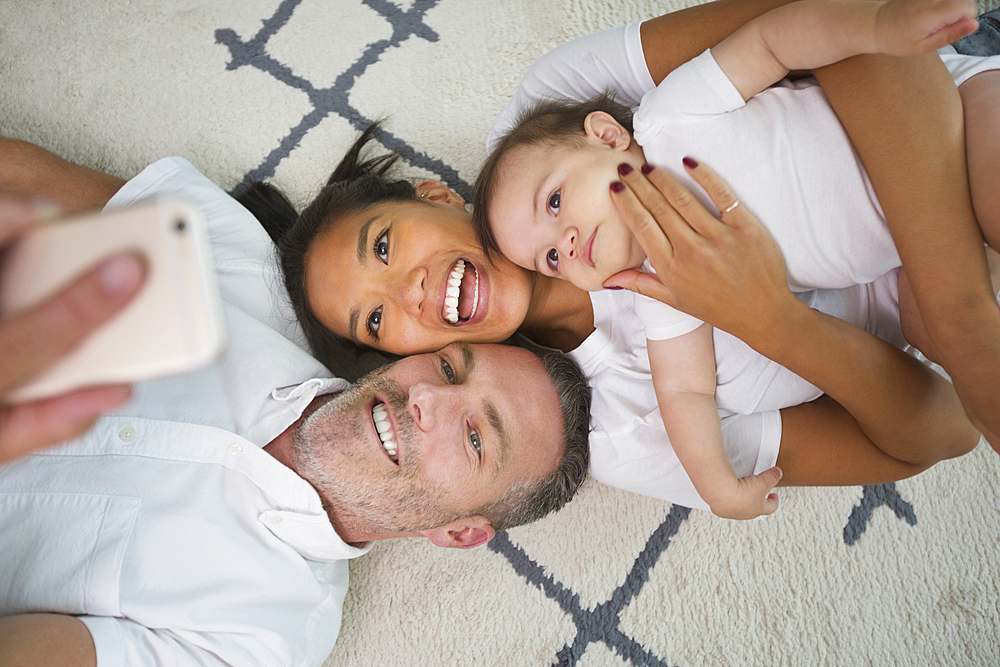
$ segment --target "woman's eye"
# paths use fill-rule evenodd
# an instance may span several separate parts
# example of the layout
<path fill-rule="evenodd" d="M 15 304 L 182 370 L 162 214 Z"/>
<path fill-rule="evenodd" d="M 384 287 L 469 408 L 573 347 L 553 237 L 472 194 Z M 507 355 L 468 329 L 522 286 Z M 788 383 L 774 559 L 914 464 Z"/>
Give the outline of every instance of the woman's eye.
<path fill-rule="evenodd" d="M 477 432 L 472 431 L 470 435 L 470 442 L 472 446 L 476 451 L 478 456 L 481 458 L 482 456 L 482 445 L 481 438 Z"/>
<path fill-rule="evenodd" d="M 554 215 L 558 215 L 559 210 L 561 202 L 561 191 L 556 191 L 548 197 L 547 206 L 548 210 L 550 214 Z"/>
<path fill-rule="evenodd" d="M 446 361 L 442 360 L 442 370 L 447 380 L 450 384 L 454 384 L 455 380 L 455 374 L 453 369 L 450 364 Z"/>
<path fill-rule="evenodd" d="M 387 264 L 389 249 L 387 238 L 388 229 L 375 240 L 373 251 L 377 258 L 385 264 Z"/>
<path fill-rule="evenodd" d="M 380 306 L 373 311 L 369 315 L 366 323 L 366 327 L 369 334 L 374 341 L 378 342 L 379 338 L 379 331 L 382 315 L 382 306 Z"/>
<path fill-rule="evenodd" d="M 547 264 L 552 271 L 558 271 L 558 263 L 559 259 L 558 252 L 555 248 L 551 248 L 546 254 L 546 260 Z"/>

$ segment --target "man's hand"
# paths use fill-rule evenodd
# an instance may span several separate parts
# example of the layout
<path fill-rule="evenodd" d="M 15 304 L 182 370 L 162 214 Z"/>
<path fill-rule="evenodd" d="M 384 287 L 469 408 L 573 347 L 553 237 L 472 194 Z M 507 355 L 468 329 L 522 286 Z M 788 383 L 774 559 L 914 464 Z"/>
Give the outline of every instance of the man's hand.
<path fill-rule="evenodd" d="M 978 30 L 977 7 L 971 0 L 889 0 L 878 8 L 875 24 L 875 38 L 879 53 L 898 56 L 912 56 L 925 54 L 947 45 Z"/>
<path fill-rule="evenodd" d="M 86 388 L 55 397 L 14 406 L 6 406 L 1 402 L 4 395 L 46 368 L 72 349 L 125 305 L 137 292 L 144 278 L 145 268 L 141 260 L 130 254 L 120 254 L 106 259 L 48 302 L 0 322 L 0 463 L 33 449 L 65 440 L 84 432 L 102 412 L 122 404 L 130 397 L 130 388 L 122 385 Z M 0 194 L 0 247 L 6 245 L 35 221 L 34 208 L 29 203 Z"/>

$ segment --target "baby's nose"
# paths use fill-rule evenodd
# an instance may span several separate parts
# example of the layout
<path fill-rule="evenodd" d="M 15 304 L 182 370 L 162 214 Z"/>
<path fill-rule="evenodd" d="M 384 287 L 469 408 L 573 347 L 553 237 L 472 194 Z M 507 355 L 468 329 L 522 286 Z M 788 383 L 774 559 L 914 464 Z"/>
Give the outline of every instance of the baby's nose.
<path fill-rule="evenodd" d="M 556 246 L 562 258 L 575 258 L 577 254 L 577 246 L 578 230 L 574 227 L 568 227 L 563 233 Z"/>

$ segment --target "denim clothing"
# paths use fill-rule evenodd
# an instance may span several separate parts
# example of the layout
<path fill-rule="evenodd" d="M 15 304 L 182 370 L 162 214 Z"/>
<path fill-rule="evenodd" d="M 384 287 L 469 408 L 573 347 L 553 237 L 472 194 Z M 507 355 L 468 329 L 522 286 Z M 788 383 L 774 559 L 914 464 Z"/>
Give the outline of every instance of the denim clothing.
<path fill-rule="evenodd" d="M 976 32 L 951 44 L 959 54 L 974 56 L 983 56 L 1000 55 L 1000 7 L 984 13 L 978 17 L 981 25 Z"/>

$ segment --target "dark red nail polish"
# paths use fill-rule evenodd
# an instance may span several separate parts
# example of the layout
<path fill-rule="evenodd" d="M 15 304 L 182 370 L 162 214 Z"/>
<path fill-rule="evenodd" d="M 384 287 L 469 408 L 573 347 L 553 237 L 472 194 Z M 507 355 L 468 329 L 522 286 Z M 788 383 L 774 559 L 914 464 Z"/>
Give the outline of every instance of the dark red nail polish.
<path fill-rule="evenodd" d="M 625 185 L 619 181 L 615 181 L 610 184 L 611 190 L 616 193 L 622 193 L 625 189 Z"/>
<path fill-rule="evenodd" d="M 685 166 L 690 169 L 694 169 L 698 167 L 699 163 L 695 160 L 689 157 L 684 157 L 682 161 Z"/>
<path fill-rule="evenodd" d="M 626 176 L 633 171 L 633 167 L 626 163 L 622 163 L 617 166 L 618 173 L 622 176 Z"/>
<path fill-rule="evenodd" d="M 644 175 L 648 175 L 650 173 L 654 170 L 654 166 L 649 164 L 643 164 L 641 167 L 641 171 Z"/>
<path fill-rule="evenodd" d="M 612 290 L 620 290 L 624 289 L 623 287 L 619 286 L 606 286 L 605 289 Z"/>

